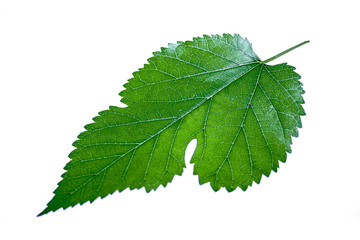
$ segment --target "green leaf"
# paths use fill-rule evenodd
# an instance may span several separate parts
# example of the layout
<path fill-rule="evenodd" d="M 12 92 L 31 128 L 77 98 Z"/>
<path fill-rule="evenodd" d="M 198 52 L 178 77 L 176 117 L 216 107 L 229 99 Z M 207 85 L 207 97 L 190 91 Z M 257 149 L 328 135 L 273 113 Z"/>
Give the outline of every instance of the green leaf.
<path fill-rule="evenodd" d="M 129 106 L 125 108 L 110 107 L 93 119 L 94 123 L 85 126 L 86 131 L 80 134 L 73 145 L 76 149 L 68 156 L 72 159 L 65 167 L 66 172 L 54 193 L 54 198 L 49 202 L 47 207 L 39 216 L 58 209 L 94 201 L 98 197 L 102 198 L 116 191 L 120 192 L 127 188 L 134 189 L 145 188 L 147 192 L 170 183 L 175 175 L 181 175 L 185 166 L 184 157 L 186 147 L 192 139 L 197 139 L 197 146 L 191 161 L 194 165 L 194 174 L 198 175 L 200 184 L 209 182 L 215 192 L 224 186 L 229 192 L 239 187 L 245 191 L 254 181 L 259 184 L 262 175 L 269 176 L 272 170 L 276 172 L 280 162 L 286 162 L 286 152 L 290 152 L 291 136 L 298 136 L 297 128 L 301 127 L 300 116 L 305 114 L 301 104 L 305 103 L 301 96 L 304 92 L 294 67 L 284 64 L 272 66 L 264 64 L 284 54 L 289 50 L 262 62 L 254 52 L 249 42 L 238 35 L 223 34 L 193 38 L 193 41 L 179 42 L 155 52 L 144 67 L 133 74 L 133 78 L 124 85 L 126 89 L 120 93 L 122 102 Z M 290 49 L 300 46 L 305 42 Z"/>

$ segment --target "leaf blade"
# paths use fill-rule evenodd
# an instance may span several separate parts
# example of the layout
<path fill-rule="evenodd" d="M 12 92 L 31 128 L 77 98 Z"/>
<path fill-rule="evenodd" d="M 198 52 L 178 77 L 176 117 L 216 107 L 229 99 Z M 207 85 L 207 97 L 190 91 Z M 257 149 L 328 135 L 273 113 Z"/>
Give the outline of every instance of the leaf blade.
<path fill-rule="evenodd" d="M 239 187 L 244 190 L 254 182 L 259 183 L 262 175 L 269 176 L 271 170 L 276 171 L 279 161 L 286 161 L 286 151 L 290 152 L 291 136 L 297 136 L 297 127 L 301 127 L 300 115 L 304 114 L 302 107 L 302 88 L 298 81 L 299 76 L 288 65 L 266 66 L 253 51 L 250 43 L 238 35 L 208 36 L 174 44 L 155 53 L 141 69 L 124 85 L 126 89 L 120 94 L 122 101 L 129 106 L 125 108 L 112 107 L 99 113 L 92 124 L 85 126 L 86 131 L 80 134 L 74 144 L 75 150 L 68 156 L 72 159 L 65 167 L 66 172 L 55 193 L 55 197 L 49 202 L 47 207 L 39 216 L 58 209 L 85 203 L 127 188 L 134 189 L 145 187 L 147 192 L 157 189 L 161 185 L 165 186 L 177 175 L 181 175 L 185 166 L 184 157 L 186 146 L 194 138 L 198 138 L 198 144 L 191 162 L 195 164 L 194 174 L 198 174 L 200 184 L 210 182 L 211 187 L 216 191 L 224 186 L 229 192 Z M 291 108 L 281 116 L 276 114 L 275 106 L 272 101 L 271 79 L 277 82 L 278 88 L 289 89 L 286 96 L 294 101 Z M 281 119 L 286 119 L 286 130 L 279 135 Z M 277 117 L 278 124 L 266 124 Z M 281 107 L 281 101 L 277 100 L 276 105 Z M 220 124 L 224 115 L 225 125 Z M 290 80 L 285 76 L 292 76 Z M 259 145 L 262 149 L 259 153 Z"/>

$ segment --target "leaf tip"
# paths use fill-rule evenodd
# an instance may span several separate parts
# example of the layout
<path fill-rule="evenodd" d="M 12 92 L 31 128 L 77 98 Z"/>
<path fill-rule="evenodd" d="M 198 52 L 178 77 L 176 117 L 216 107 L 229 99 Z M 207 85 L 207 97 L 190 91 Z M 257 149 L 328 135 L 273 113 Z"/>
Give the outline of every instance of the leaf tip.
<path fill-rule="evenodd" d="M 61 208 L 55 208 L 49 207 L 49 204 L 44 210 L 37 215 L 37 217 L 40 217 L 47 214 L 51 212 L 55 212 Z M 62 208 L 65 209 L 67 208 Z"/>
<path fill-rule="evenodd" d="M 50 211 L 47 211 L 47 208 L 45 209 L 36 216 L 39 217 L 40 217 L 48 213 Z"/>

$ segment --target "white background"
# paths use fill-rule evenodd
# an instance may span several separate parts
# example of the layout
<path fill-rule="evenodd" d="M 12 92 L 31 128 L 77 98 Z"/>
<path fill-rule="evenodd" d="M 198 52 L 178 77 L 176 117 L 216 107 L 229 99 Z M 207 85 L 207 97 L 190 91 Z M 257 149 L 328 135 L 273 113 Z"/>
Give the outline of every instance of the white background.
<path fill-rule="evenodd" d="M 11 1 L 0 1 L 0 213 L 0 239 L 244 239 L 360 239 L 360 186 L 359 73 L 359 17 L 357 1 L 250 1 L 186 1 L 63 1 Z M 305 40 L 312 42 L 270 63 L 286 62 L 296 67 L 306 90 L 304 107 L 306 112 L 299 138 L 295 139 L 286 164 L 281 164 L 279 171 L 244 192 L 239 189 L 231 193 L 221 190 L 215 194 L 208 184 L 199 186 L 197 177 L 192 175 L 193 167 L 186 158 L 187 167 L 182 177 L 176 176 L 172 183 L 148 194 L 143 189 L 116 193 L 101 200 L 48 214 L 39 218 L 35 216 L 44 209 L 59 181 L 76 137 L 98 112 L 112 105 L 120 106 L 118 93 L 131 74 L 143 65 L 152 53 L 171 42 L 184 41 L 201 34 L 238 33 L 252 42 L 255 51 L 262 60 Z"/>

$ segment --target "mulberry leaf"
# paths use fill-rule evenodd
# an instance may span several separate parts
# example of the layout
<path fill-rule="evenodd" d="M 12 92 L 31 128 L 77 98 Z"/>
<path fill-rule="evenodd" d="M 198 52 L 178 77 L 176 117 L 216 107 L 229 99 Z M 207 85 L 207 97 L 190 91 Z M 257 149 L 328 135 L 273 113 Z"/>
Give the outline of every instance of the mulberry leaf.
<path fill-rule="evenodd" d="M 157 189 L 161 185 L 166 186 L 177 175 L 181 175 L 185 166 L 184 158 L 186 146 L 193 139 L 197 139 L 197 146 L 191 161 L 194 165 L 194 174 L 198 175 L 200 184 L 209 182 L 212 188 L 216 191 L 223 187 L 232 192 L 238 187 L 245 191 L 254 182 L 259 183 L 263 175 L 269 176 L 272 171 L 277 171 L 280 162 L 286 162 L 287 152 L 291 152 L 291 138 L 298 135 L 298 130 L 301 126 L 300 116 L 305 115 L 302 96 L 304 92 L 294 67 L 284 64 L 269 66 L 268 62 L 308 42 L 301 43 L 267 60 L 263 61 L 255 54 L 249 41 L 237 35 L 226 34 L 198 37 L 190 41 L 171 44 L 154 54 L 143 67 L 133 74 L 133 78 L 124 85 L 125 90 L 120 93 L 121 101 L 128 106 L 124 108 L 112 106 L 98 114 L 73 144 L 75 148 L 70 154 L 71 161 L 67 163 L 62 179 L 55 191 L 55 195 L 46 208 L 39 216 L 58 209 L 94 201 L 98 197 L 102 198 L 116 191 L 120 192 L 127 188 L 134 189 L 145 188 L 147 192 Z"/>

